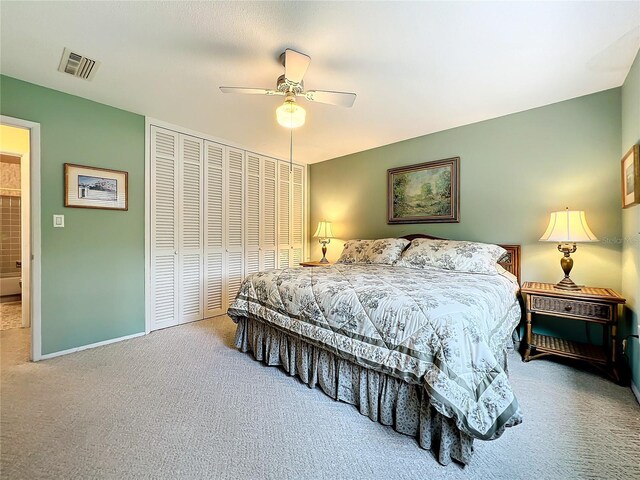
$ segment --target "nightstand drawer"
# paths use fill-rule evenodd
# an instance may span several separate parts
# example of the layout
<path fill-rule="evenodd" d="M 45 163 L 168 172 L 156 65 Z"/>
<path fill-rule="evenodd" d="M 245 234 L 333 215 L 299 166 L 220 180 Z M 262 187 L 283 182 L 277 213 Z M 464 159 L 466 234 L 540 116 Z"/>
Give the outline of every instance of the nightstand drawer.
<path fill-rule="evenodd" d="M 560 314 L 590 319 L 606 321 L 613 321 L 613 306 L 609 304 L 570 300 L 560 298 L 532 295 L 531 298 L 531 310 L 541 313 Z"/>

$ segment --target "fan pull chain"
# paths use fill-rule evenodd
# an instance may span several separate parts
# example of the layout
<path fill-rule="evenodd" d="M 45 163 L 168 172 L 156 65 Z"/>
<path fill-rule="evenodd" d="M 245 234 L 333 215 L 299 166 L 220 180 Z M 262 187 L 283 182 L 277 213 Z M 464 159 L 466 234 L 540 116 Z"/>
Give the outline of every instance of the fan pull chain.
<path fill-rule="evenodd" d="M 292 171 L 292 149 L 293 151 L 292 143 L 293 129 L 290 129 L 290 174 Z"/>

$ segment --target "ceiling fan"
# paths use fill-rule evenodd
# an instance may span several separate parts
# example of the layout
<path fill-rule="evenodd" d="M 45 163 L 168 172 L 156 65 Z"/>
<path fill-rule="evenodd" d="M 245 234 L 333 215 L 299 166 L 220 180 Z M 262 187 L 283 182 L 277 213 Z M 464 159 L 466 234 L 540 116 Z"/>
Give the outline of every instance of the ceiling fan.
<path fill-rule="evenodd" d="M 280 56 L 280 60 L 286 72 L 277 79 L 275 90 L 271 89 L 235 87 L 227 87 L 221 86 L 220 90 L 224 93 L 233 93 L 277 96 L 285 96 L 285 102 L 276 111 L 278 123 L 288 128 L 295 128 L 304 124 L 306 113 L 304 109 L 296 103 L 296 97 L 301 97 L 309 101 L 341 106 L 351 108 L 356 98 L 356 93 L 316 90 L 305 91 L 303 79 L 311 60 L 309 56 L 287 48 Z"/>

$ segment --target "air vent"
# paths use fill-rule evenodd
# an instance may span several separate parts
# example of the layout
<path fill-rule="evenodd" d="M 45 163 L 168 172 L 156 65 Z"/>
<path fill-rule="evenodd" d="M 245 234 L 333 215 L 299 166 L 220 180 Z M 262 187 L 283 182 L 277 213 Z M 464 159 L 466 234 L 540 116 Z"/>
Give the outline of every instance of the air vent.
<path fill-rule="evenodd" d="M 91 59 L 74 52 L 65 47 L 58 70 L 58 71 L 69 74 L 73 76 L 87 80 L 92 80 L 100 64 L 100 62 Z"/>

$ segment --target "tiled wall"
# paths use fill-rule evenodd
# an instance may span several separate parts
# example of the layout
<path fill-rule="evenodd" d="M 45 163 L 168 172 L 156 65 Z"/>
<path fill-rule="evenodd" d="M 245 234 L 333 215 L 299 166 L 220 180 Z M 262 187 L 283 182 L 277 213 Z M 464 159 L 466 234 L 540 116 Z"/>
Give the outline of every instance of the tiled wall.
<path fill-rule="evenodd" d="M 8 163 L 4 161 L 0 161 L 0 195 L 16 196 L 20 197 L 21 179 L 21 168 L 20 163 Z M 6 156 L 0 155 L 0 159 Z"/>
<path fill-rule="evenodd" d="M 21 271 L 19 268 L 16 268 L 16 261 L 21 261 L 21 212 L 20 197 L 2 195 L 0 201 L 0 276 L 4 277 L 19 276 Z"/>

